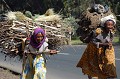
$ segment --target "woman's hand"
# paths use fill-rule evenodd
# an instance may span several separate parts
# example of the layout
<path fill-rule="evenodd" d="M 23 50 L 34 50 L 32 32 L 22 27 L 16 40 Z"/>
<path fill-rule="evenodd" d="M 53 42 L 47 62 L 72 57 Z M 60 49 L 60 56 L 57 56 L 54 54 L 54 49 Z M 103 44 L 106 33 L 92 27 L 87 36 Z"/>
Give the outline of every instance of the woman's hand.
<path fill-rule="evenodd" d="M 104 43 L 100 45 L 105 46 L 109 48 L 110 50 L 112 47 L 112 42 L 108 42 L 110 43 Z"/>
<path fill-rule="evenodd" d="M 50 50 L 50 55 L 57 54 L 57 51 L 55 50 Z"/>
<path fill-rule="evenodd" d="M 112 49 L 112 44 L 113 43 L 109 42 L 109 47 L 107 48 Z"/>

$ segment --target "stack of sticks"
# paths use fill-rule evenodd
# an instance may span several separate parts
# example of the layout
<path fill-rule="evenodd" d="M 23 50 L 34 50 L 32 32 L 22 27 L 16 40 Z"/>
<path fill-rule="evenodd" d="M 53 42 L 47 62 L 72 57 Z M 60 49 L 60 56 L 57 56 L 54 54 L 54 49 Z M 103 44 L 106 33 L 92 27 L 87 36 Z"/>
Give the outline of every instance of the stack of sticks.
<path fill-rule="evenodd" d="M 23 21 L 11 20 L 13 21 L 8 21 L 0 22 L 0 43 L 1 41 L 0 47 L 2 47 L 6 54 L 11 56 L 13 57 L 19 55 L 21 56 L 24 50 L 25 44 L 25 42 L 26 38 L 30 37 L 30 36 L 35 28 L 40 27 L 44 29 L 46 33 L 47 39 L 48 37 L 49 48 L 51 49 L 55 49 L 64 44 L 63 43 L 63 42 L 65 38 L 65 33 L 66 32 L 62 31 L 62 25 L 54 22 L 44 22 L 46 21 L 42 22 L 44 21 L 38 22 L 27 21 Z"/>

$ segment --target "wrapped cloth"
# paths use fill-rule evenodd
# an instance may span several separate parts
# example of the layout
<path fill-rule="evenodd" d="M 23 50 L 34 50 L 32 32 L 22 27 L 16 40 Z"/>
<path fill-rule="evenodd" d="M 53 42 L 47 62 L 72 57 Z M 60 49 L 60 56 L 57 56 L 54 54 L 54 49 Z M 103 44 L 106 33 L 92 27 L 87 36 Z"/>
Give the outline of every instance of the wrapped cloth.
<path fill-rule="evenodd" d="M 107 20 L 111 20 L 115 22 L 113 23 L 116 24 L 116 19 L 114 15 L 112 14 L 109 15 L 105 17 L 101 18 L 101 21 L 100 25 L 103 26 L 104 26 L 104 24 Z"/>

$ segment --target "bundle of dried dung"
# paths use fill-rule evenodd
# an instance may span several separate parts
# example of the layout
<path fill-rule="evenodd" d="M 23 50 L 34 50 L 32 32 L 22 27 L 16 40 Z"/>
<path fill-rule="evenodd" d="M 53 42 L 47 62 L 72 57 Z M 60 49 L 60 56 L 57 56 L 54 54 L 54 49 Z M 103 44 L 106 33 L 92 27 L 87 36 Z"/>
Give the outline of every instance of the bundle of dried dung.
<path fill-rule="evenodd" d="M 95 29 L 100 25 L 101 19 L 102 18 L 106 16 L 111 15 L 111 14 L 114 15 L 111 11 L 109 7 L 98 4 L 96 4 L 90 7 L 88 7 L 88 9 L 84 12 L 83 13 L 80 18 L 80 19 L 79 23 L 78 21 L 79 27 L 76 32 L 77 32 L 77 35 L 80 36 L 80 40 L 85 43 L 88 43 L 89 42 L 91 38 L 90 38 L 92 34 L 92 32 L 91 31 Z"/>

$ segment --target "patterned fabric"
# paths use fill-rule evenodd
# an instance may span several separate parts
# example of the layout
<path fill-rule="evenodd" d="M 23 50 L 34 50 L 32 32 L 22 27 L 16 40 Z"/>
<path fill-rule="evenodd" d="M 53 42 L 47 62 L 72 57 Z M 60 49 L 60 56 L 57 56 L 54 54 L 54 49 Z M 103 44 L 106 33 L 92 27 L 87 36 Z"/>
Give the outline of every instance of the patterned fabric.
<path fill-rule="evenodd" d="M 27 58 L 23 59 L 23 65 L 22 74 L 20 79 L 46 79 L 46 59 L 45 54 L 46 54 L 48 53 L 44 53 L 47 49 L 48 51 L 47 45 L 48 47 L 48 43 L 44 42 L 40 48 L 38 49 L 35 48 L 30 45 L 27 45 L 25 48 L 24 52 L 26 52 L 27 56 Z M 37 52 L 37 56 L 36 54 Z"/>
<path fill-rule="evenodd" d="M 110 50 L 108 46 L 99 46 L 99 43 L 105 43 L 112 42 L 113 38 L 113 33 L 109 32 L 109 33 L 104 32 L 103 29 L 99 28 L 98 29 L 97 28 L 93 34 L 93 38 L 92 40 L 88 45 L 80 60 L 77 65 L 77 67 L 81 67 L 82 69 L 82 71 L 83 73 L 93 77 L 98 77 L 102 79 L 109 78 L 115 78 L 117 77 L 116 73 L 115 58 L 114 50 L 113 45 L 111 49 Z"/>
<path fill-rule="evenodd" d="M 86 49 L 77 65 L 77 67 L 81 67 L 82 68 L 82 72 L 85 74 L 89 75 L 93 77 L 99 77 L 103 79 L 106 78 L 115 78 L 117 77 L 116 74 L 115 57 L 114 53 L 114 49 L 112 46 L 112 49 L 108 49 L 104 50 L 102 47 L 98 48 L 92 43 L 89 43 Z"/>
<path fill-rule="evenodd" d="M 32 54 L 27 54 L 27 58 L 25 62 L 22 64 L 25 64 L 23 68 L 22 74 L 20 79 L 46 79 L 46 70 L 45 61 L 41 53 L 41 55 L 36 55 L 36 57 L 33 57 Z"/>

